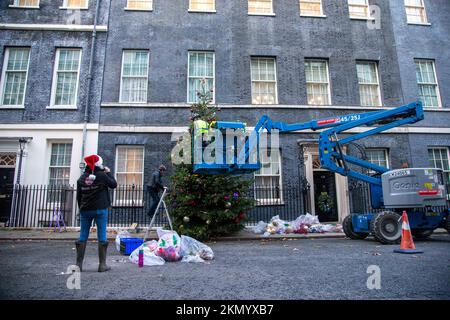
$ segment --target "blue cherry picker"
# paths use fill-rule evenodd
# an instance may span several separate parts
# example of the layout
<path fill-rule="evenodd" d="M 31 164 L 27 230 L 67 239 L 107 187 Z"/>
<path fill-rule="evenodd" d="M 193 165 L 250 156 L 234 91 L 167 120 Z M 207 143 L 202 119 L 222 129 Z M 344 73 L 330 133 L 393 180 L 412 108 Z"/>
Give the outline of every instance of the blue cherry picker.
<path fill-rule="evenodd" d="M 347 216 L 343 222 L 344 233 L 351 239 L 364 239 L 371 233 L 376 240 L 384 244 L 399 243 L 401 236 L 401 213 L 406 210 L 413 235 L 418 238 L 426 238 L 437 228 L 444 228 L 450 233 L 450 215 L 447 203 L 448 196 L 445 185 L 443 171 L 437 168 L 410 168 L 391 170 L 344 153 L 344 147 L 357 140 L 369 137 L 399 126 L 416 123 L 424 119 L 422 102 L 415 102 L 397 108 L 386 110 L 340 116 L 294 124 L 287 124 L 283 122 L 276 122 L 266 115 L 262 116 L 251 133 L 244 140 L 243 146 L 239 147 L 238 139 L 227 140 L 224 136 L 227 130 L 245 130 L 245 123 L 219 121 L 215 124 L 214 141 L 221 141 L 221 150 L 217 153 L 214 161 L 205 161 L 202 155 L 198 155 L 200 160 L 194 163 L 194 172 L 204 174 L 243 174 L 253 172 L 261 168 L 259 149 L 261 132 L 266 130 L 268 134 L 277 129 L 280 133 L 307 130 L 321 130 L 319 137 L 319 156 L 321 167 L 330 171 L 368 183 L 370 187 L 371 206 L 375 209 L 382 209 L 377 213 L 354 213 Z M 194 152 L 204 151 L 205 145 L 203 135 L 193 135 Z M 366 131 L 351 134 L 347 132 L 353 128 L 368 126 Z M 345 132 L 345 137 L 338 137 Z M 230 149 L 233 154 L 229 156 Z"/>

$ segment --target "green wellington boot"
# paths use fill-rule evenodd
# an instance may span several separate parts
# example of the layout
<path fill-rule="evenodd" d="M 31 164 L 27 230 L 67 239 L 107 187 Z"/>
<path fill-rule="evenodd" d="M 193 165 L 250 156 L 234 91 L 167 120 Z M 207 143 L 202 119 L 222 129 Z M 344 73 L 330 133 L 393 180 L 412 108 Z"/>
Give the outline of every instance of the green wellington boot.
<path fill-rule="evenodd" d="M 106 265 L 106 256 L 107 252 L 108 242 L 99 242 L 98 245 L 99 261 L 99 265 L 98 272 L 103 272 L 107 271 L 111 269 L 110 267 Z"/>
<path fill-rule="evenodd" d="M 76 250 L 77 254 L 76 259 L 76 264 L 79 268 L 81 273 L 82 269 L 82 266 L 84 258 L 87 241 L 77 241 L 75 242 L 76 246 Z"/>

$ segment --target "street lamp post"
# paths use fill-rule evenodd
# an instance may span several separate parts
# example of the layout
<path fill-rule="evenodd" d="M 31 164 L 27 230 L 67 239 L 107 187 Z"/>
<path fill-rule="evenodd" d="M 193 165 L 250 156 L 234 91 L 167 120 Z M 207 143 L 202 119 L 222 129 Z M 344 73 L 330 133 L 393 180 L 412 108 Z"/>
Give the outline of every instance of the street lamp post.
<path fill-rule="evenodd" d="M 19 141 L 19 146 L 20 150 L 19 159 L 18 170 L 17 174 L 16 183 L 17 185 L 20 184 L 20 180 L 22 167 L 23 151 L 24 153 L 25 144 L 27 143 L 27 139 L 23 138 L 20 138 Z"/>

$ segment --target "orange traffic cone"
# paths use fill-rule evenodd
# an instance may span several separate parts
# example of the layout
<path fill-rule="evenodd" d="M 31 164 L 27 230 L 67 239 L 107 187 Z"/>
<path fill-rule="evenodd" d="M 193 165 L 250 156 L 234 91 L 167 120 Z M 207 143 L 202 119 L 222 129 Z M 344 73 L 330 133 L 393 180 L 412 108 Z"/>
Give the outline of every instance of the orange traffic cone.
<path fill-rule="evenodd" d="M 399 253 L 411 254 L 418 253 L 422 253 L 424 252 L 416 249 L 414 244 L 412 235 L 409 224 L 408 217 L 406 211 L 403 211 L 402 218 L 402 236 L 401 240 L 400 249 L 395 249 L 394 252 Z"/>

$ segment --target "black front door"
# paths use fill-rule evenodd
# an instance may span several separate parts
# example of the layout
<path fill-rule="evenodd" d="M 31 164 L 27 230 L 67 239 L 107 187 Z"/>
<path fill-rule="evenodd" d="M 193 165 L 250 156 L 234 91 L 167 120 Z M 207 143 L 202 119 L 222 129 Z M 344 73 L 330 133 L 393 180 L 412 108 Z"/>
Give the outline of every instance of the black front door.
<path fill-rule="evenodd" d="M 334 222 L 338 221 L 337 201 L 336 194 L 336 190 L 335 177 L 334 173 L 327 171 L 314 171 L 313 175 L 314 181 L 314 193 L 315 211 L 318 216 L 320 222 Z"/>
<path fill-rule="evenodd" d="M 0 168 L 0 222 L 5 222 L 9 219 L 11 208 L 13 192 L 13 188 L 15 168 Z"/>

